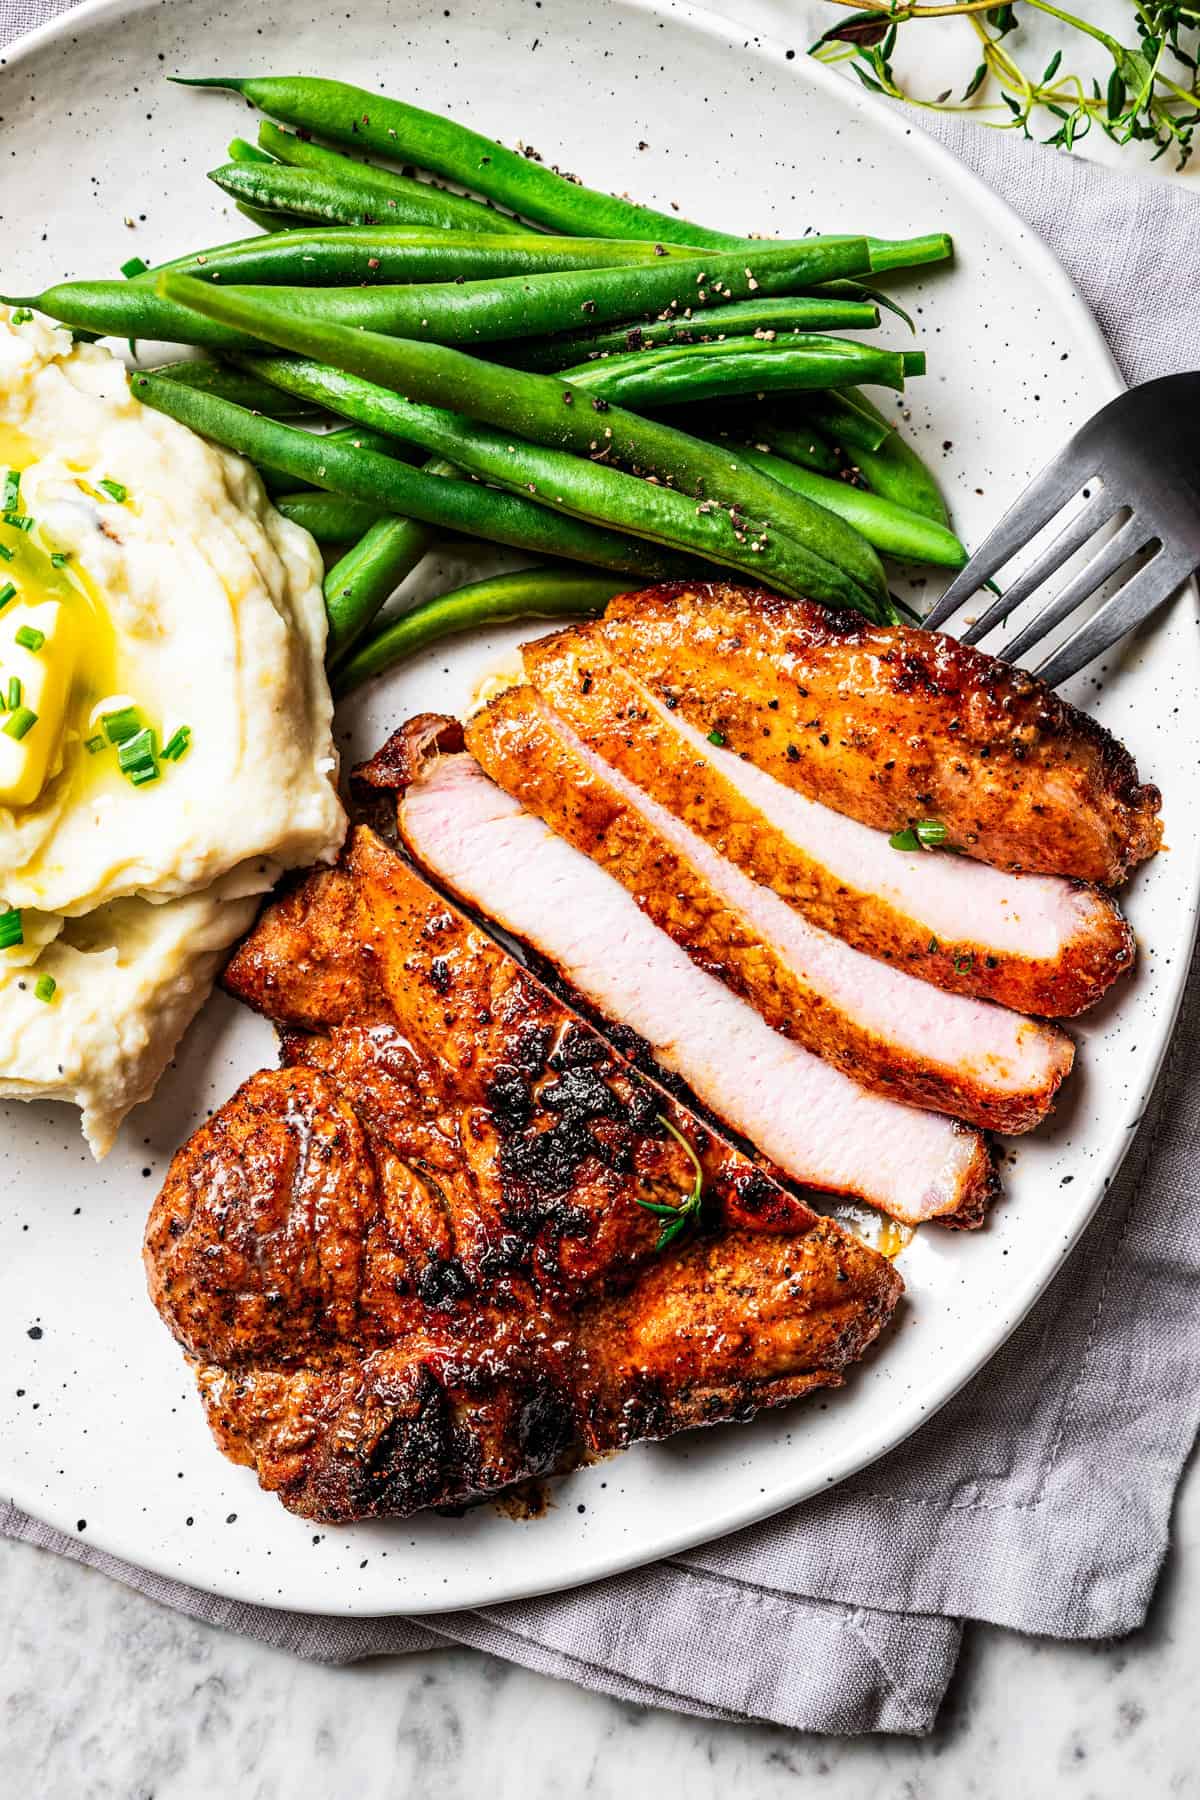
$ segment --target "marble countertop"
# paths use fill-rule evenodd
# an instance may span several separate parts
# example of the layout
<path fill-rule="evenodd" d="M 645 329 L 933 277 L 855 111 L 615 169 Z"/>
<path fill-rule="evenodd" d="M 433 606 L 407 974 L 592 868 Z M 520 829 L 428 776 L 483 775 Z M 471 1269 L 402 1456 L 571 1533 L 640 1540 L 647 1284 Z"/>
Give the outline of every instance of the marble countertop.
<path fill-rule="evenodd" d="M 214 1794 L 248 1800 L 315 1794 L 326 1800 L 375 1800 L 410 1795 L 435 1800 L 558 1800 L 565 1794 L 624 1800 L 655 1792 L 698 1800 L 780 1800 L 818 1789 L 825 1800 L 1042 1800 L 1150 1800 L 1199 1794 L 1193 1698 L 1200 1687 L 1200 1479 L 1193 1468 L 1181 1495 L 1172 1555 L 1147 1627 L 1132 1638 L 1100 1645 L 1025 1639 L 990 1627 L 968 1627 L 962 1660 L 931 1738 L 829 1739 L 769 1727 L 710 1723 L 599 1697 L 463 1649 L 342 1667 L 314 1666 L 179 1617 L 89 1571 L 21 1545 L 0 1542 L 0 1765 L 7 1794 L 115 1800 L 195 1800 Z"/>
<path fill-rule="evenodd" d="M 714 1800 L 736 1793 L 764 1800 L 817 1788 L 831 1800 L 1009 1800 L 1016 1793 L 1097 1800 L 1200 1794 L 1192 1700 L 1200 1685 L 1200 1479 L 1192 1469 L 1181 1491 L 1172 1553 L 1147 1627 L 1129 1639 L 1105 1644 L 1066 1644 L 1025 1639 L 990 1627 L 968 1627 L 962 1659 L 934 1734 L 926 1740 L 818 1738 L 766 1727 L 708 1723 L 598 1697 L 462 1649 L 333 1669 L 312 1665 L 179 1617 L 89 1571 L 21 1545 L 0 1542 L 0 1768 L 6 1793 L 174 1800 L 216 1793 L 260 1800 L 297 1793 L 367 1800 L 410 1793 L 428 1800 L 474 1800 L 484 1786 L 492 1800 L 559 1800 L 564 1791 L 620 1800 L 657 1790 Z M 818 0 L 727 0 L 718 8 L 803 50 L 833 13 Z M 1090 19 L 1115 25 L 1129 10 L 1122 0 L 1079 0 Z M 922 54 L 958 56 L 945 34 L 921 37 Z M 1111 162 L 1113 150 L 1099 142 L 1088 149 Z"/>

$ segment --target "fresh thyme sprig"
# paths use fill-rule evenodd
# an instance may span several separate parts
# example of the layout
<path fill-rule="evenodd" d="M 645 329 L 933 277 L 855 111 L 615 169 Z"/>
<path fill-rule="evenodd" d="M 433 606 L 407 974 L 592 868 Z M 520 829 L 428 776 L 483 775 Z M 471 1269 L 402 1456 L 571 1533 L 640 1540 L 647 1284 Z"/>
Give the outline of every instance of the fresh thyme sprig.
<path fill-rule="evenodd" d="M 1180 169 L 1189 161 L 1200 116 L 1200 5 L 1187 0 L 1130 0 L 1130 30 L 1137 42 L 1129 43 L 1047 0 L 959 0 L 955 3 L 920 4 L 906 0 L 830 0 L 834 4 L 855 9 L 850 17 L 831 26 L 811 49 L 823 61 L 848 61 L 859 79 L 873 91 L 932 110 L 1004 112 L 982 122 L 1035 137 L 1044 122 L 1053 126 L 1041 141 L 1070 151 L 1095 125 L 1116 143 L 1143 142 L 1155 145 L 1153 161 L 1175 148 Z M 959 95 L 950 89 L 929 100 L 908 92 L 895 74 L 892 60 L 900 25 L 935 18 L 957 18 L 971 30 L 981 57 Z M 1014 54 L 1023 14 L 1042 13 L 1099 44 L 1111 63 L 1106 84 L 1064 68 L 1064 48 L 1057 48 L 1038 77 L 1028 73 Z"/>
<path fill-rule="evenodd" d="M 662 1251 L 700 1221 L 703 1201 L 703 1169 L 693 1147 L 678 1129 L 663 1114 L 657 1114 L 657 1120 L 685 1150 L 691 1162 L 695 1176 L 692 1188 L 678 1203 L 670 1204 L 638 1199 L 637 1204 L 645 1210 L 666 1221 L 654 1247 L 656 1252 Z"/>

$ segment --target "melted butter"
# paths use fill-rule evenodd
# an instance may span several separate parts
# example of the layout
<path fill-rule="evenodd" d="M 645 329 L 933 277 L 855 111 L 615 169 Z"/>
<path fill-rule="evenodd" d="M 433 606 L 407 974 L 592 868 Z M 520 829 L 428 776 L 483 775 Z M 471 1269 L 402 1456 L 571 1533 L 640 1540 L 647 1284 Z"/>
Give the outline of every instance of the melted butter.
<path fill-rule="evenodd" d="M 881 1220 L 875 1247 L 881 1254 L 889 1259 L 895 1259 L 912 1240 L 915 1234 L 914 1228 L 897 1221 L 885 1218 Z"/>
<path fill-rule="evenodd" d="M 0 419 L 0 466 L 4 469 L 24 469 L 37 458 L 38 450 L 33 438 L 18 428 Z"/>
<path fill-rule="evenodd" d="M 85 748 L 91 713 L 98 700 L 117 690 L 119 673 L 116 636 L 103 597 L 74 551 L 57 566 L 53 558 L 61 551 L 36 519 L 30 532 L 0 522 L 0 547 L 9 554 L 0 558 L 0 589 L 11 583 L 18 593 L 0 613 L 0 697 L 6 694 L 10 675 L 17 673 L 17 651 L 12 639 L 23 610 L 53 602 L 62 609 L 64 654 L 68 645 L 72 666 L 65 698 L 55 716 L 38 720 L 23 741 L 32 754 L 36 749 L 41 776 L 32 792 L 19 789 L 23 805 L 36 805 L 47 783 L 64 779 L 83 792 L 114 780 L 113 757 L 91 756 Z M 0 421 L 0 471 L 25 469 L 38 459 L 38 447 L 26 433 Z M 55 735 L 53 747 L 36 741 L 38 731 Z M 54 644 L 48 640 L 44 653 L 53 654 Z"/>
<path fill-rule="evenodd" d="M 890 1260 L 895 1260 L 916 1236 L 916 1228 L 887 1217 L 862 1204 L 851 1201 L 842 1201 L 831 1207 L 822 1207 L 820 1195 L 808 1196 L 819 1211 L 824 1209 L 877 1252 Z"/>

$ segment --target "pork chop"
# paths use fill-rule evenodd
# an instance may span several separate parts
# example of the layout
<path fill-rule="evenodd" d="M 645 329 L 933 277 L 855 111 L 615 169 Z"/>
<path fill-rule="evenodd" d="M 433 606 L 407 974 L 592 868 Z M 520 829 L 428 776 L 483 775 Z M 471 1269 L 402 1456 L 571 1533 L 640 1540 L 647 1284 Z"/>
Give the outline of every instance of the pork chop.
<path fill-rule="evenodd" d="M 722 584 L 670 584 L 617 597 L 583 634 L 703 734 L 716 734 L 731 751 L 807 797 L 882 831 L 894 832 L 926 819 L 943 823 L 959 852 L 1000 867 L 1117 885 L 1162 842 L 1158 789 L 1140 782 L 1132 757 L 1107 731 L 1024 671 L 936 632 L 870 623 L 859 614 Z"/>
<path fill-rule="evenodd" d="M 817 927 L 840 936 L 857 948 L 950 992 L 986 998 L 1025 1014 L 1070 1018 L 1092 1005 L 1134 962 L 1133 936 L 1113 897 L 1088 884 L 1059 877 L 999 870 L 972 858 L 893 848 L 887 835 L 792 788 L 726 745 L 720 732 L 705 733 L 657 697 L 643 681 L 611 660 L 600 637 L 588 628 L 569 627 L 522 646 L 526 677 L 593 750 L 759 883 L 766 885 Z"/>
<path fill-rule="evenodd" d="M 707 1108 L 798 1182 L 862 1198 L 909 1225 L 934 1217 L 955 1225 L 977 1225 L 995 1184 L 990 1154 L 980 1135 L 955 1121 L 867 1091 L 836 1068 L 770 1028 L 758 1013 L 661 931 L 618 882 L 488 779 L 470 756 L 432 751 L 414 768 L 399 733 L 379 765 L 403 769 L 407 786 L 399 811 L 401 835 L 413 857 L 456 896 L 536 950 L 605 1018 L 633 1028 L 659 1064 L 680 1077 Z"/>
<path fill-rule="evenodd" d="M 216 1442 L 297 1514 L 334 1523 L 466 1501 L 635 1440 L 752 1413 L 838 1381 L 887 1323 L 904 1285 L 892 1264 L 804 1201 L 644 1076 L 366 829 L 355 830 L 337 869 L 315 873 L 268 910 L 227 971 L 228 987 L 282 1025 L 285 1067 L 255 1074 L 176 1154 L 147 1226 L 145 1257 L 151 1297 L 193 1366 Z"/>

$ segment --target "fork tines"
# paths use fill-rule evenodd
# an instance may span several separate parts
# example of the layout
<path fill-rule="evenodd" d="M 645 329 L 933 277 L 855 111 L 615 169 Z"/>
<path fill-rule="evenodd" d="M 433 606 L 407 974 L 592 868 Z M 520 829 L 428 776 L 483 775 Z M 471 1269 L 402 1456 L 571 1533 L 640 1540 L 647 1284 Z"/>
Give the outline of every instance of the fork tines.
<path fill-rule="evenodd" d="M 1022 494 L 922 623 L 937 629 L 1080 496 L 1084 502 L 1052 540 L 960 636 L 973 645 L 1006 620 L 1101 531 L 1117 527 L 1081 568 L 995 652 L 1006 661 L 1018 661 L 1117 576 L 1122 584 L 1035 669 L 1050 686 L 1066 680 L 1145 619 L 1200 565 L 1200 375 L 1167 377 L 1120 396 L 1083 428 Z"/>

